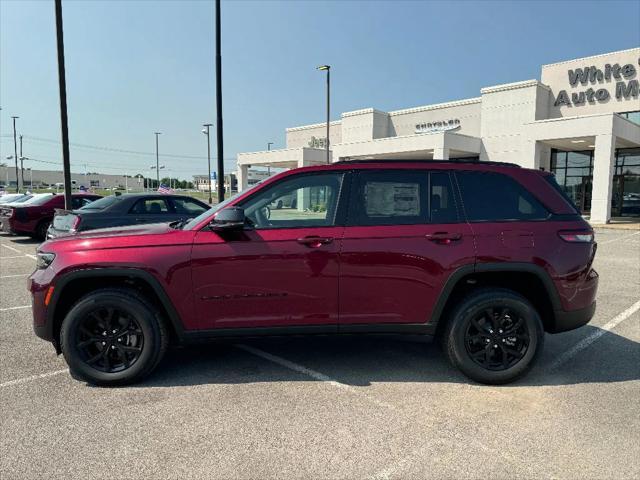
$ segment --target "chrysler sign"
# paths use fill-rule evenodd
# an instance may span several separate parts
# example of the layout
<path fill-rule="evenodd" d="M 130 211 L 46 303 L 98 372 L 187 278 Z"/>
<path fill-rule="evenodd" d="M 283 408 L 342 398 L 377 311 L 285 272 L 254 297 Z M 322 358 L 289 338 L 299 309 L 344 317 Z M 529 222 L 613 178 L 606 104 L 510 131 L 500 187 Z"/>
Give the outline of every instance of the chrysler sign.
<path fill-rule="evenodd" d="M 460 119 L 449 119 L 451 120 L 421 123 L 415 125 L 415 134 L 426 133 L 433 133 L 456 130 L 460 128 Z"/>

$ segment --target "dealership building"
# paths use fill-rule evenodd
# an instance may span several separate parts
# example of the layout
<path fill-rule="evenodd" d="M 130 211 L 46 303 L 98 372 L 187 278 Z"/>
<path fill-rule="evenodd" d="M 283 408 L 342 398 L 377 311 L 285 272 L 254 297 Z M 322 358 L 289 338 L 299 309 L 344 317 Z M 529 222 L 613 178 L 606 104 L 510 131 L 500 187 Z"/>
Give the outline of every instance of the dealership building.
<path fill-rule="evenodd" d="M 370 108 L 341 113 L 339 120 L 330 123 L 330 161 L 368 159 L 401 160 L 465 159 L 516 163 L 524 167 L 553 171 L 559 183 L 593 223 L 607 223 L 612 217 L 640 215 L 640 47 L 627 50 L 560 62 L 542 66 L 540 80 L 530 80 L 481 88 L 479 97 L 386 112 Z M 292 168 L 326 163 L 326 123 L 286 128 L 286 149 L 237 154 L 239 189 L 247 188 L 250 167 Z"/>

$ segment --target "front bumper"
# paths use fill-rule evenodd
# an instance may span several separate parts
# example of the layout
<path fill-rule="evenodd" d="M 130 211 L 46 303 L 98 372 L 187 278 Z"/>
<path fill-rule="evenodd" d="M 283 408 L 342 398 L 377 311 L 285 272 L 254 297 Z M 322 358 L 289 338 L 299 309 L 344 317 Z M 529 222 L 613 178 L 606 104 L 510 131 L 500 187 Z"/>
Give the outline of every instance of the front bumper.
<path fill-rule="evenodd" d="M 581 309 L 573 311 L 555 310 L 555 318 L 552 325 L 546 330 L 550 333 L 558 333 L 576 329 L 587 324 L 594 316 L 596 308 L 596 303 L 595 301 L 590 305 Z"/>

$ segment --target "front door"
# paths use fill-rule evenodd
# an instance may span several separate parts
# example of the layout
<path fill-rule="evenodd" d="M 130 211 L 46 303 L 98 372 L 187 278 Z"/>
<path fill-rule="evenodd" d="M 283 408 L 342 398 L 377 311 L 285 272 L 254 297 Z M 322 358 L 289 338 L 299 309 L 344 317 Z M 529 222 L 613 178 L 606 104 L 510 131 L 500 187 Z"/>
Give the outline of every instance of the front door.
<path fill-rule="evenodd" d="M 307 327 L 337 327 L 338 301 L 339 246 L 344 227 L 340 227 L 342 172 L 314 174 L 295 174 L 259 191 L 238 205 L 244 208 L 248 225 L 243 231 L 222 233 L 205 229 L 197 234 L 193 248 L 192 261 L 196 313 L 200 320 L 200 328 L 207 329 L 292 326 Z"/>
<path fill-rule="evenodd" d="M 342 245 L 340 283 L 340 326 L 346 330 L 356 324 L 424 324 L 428 322 L 445 283 L 455 269 L 463 265 L 474 265 L 474 243 L 470 228 L 465 222 L 460 221 L 454 191 L 449 173 L 434 171 L 430 174 L 427 170 L 389 169 L 363 171 L 354 175 L 347 224 Z"/>

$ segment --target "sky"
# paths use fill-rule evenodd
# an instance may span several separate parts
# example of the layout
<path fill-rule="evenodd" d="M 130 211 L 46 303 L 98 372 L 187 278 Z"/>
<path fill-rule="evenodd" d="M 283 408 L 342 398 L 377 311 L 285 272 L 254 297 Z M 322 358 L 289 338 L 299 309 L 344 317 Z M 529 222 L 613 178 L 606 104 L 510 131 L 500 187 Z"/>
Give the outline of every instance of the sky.
<path fill-rule="evenodd" d="M 343 112 L 371 107 L 386 111 L 480 96 L 481 87 L 538 78 L 543 64 L 640 46 L 640 3 L 636 1 L 446 1 L 263 1 L 222 1 L 222 56 L 225 168 L 233 171 L 237 152 L 265 150 L 269 141 L 277 148 L 285 147 L 285 128 L 325 121 L 325 76 L 315 66 L 331 64 L 333 121 Z M 155 131 L 163 132 L 159 139 L 160 161 L 173 176 L 186 178 L 206 172 L 206 137 L 201 132 L 202 124 L 215 122 L 215 30 L 213 1 L 125 1 L 63 0 L 64 32 L 72 170 L 119 174 L 147 173 L 155 160 Z M 35 159 L 24 166 L 57 169 L 62 164 L 54 7 L 53 0 L 0 0 L 0 153 L 3 160 L 13 153 L 12 115 L 18 115 L 17 132 L 24 135 L 23 156 Z M 215 165 L 215 126 L 211 134 L 212 164 Z"/>

